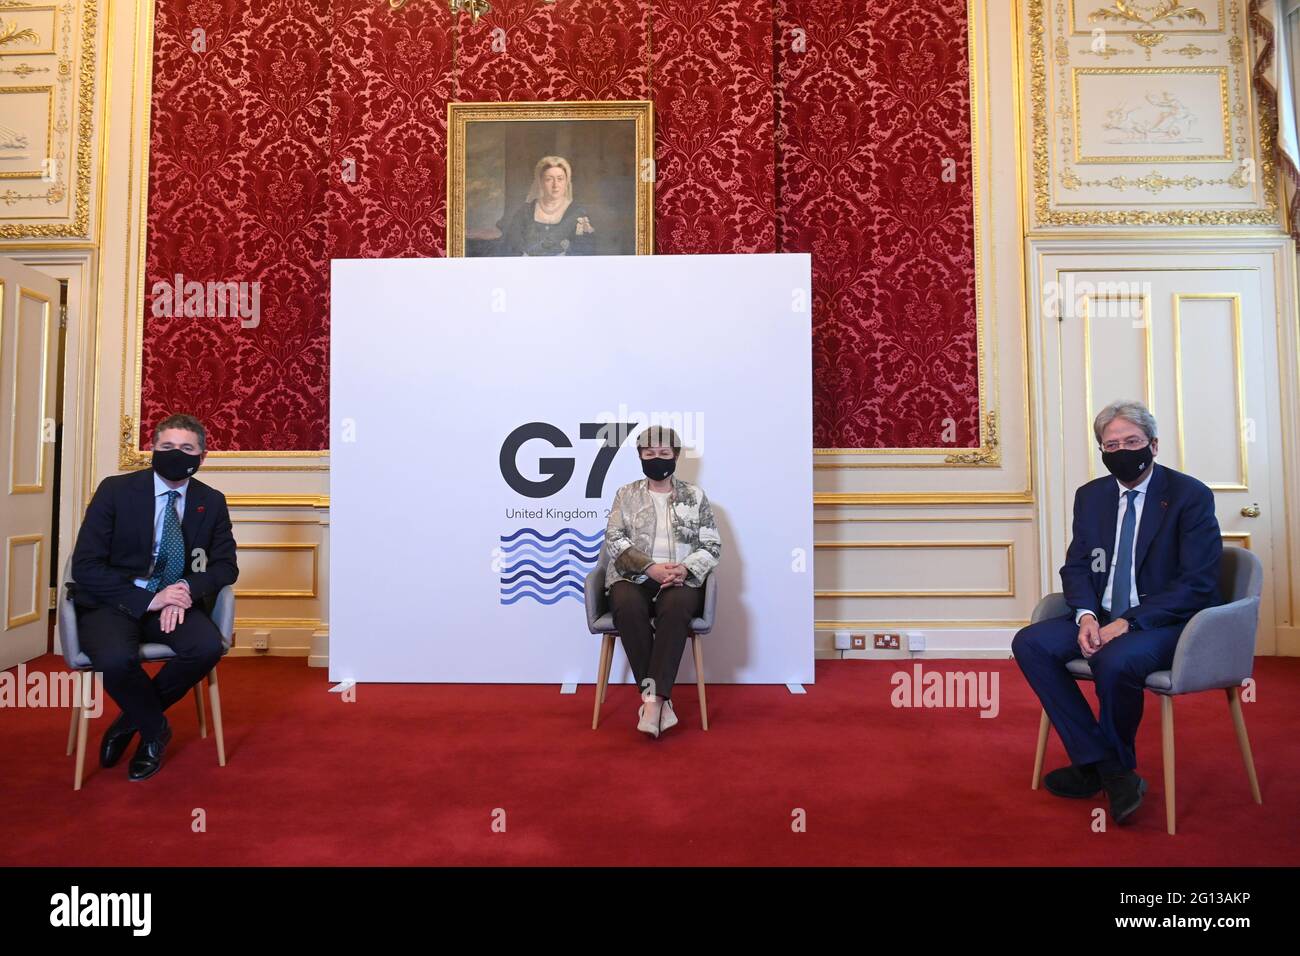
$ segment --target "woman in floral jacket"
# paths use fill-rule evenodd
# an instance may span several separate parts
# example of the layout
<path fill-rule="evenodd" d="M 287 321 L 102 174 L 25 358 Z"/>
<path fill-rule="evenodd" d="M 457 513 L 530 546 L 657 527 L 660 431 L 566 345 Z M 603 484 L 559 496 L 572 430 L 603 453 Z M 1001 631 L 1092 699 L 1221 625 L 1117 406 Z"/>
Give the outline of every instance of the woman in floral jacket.
<path fill-rule="evenodd" d="M 703 612 L 704 582 L 720 559 L 721 541 L 710 505 L 702 489 L 673 475 L 681 450 L 681 441 L 673 429 L 654 425 L 639 434 L 636 442 L 645 478 L 620 487 L 615 496 L 606 531 L 606 587 L 615 624 L 634 675 L 643 692 L 643 704 L 638 713 L 638 729 L 654 736 L 678 723 L 671 705 L 671 693 L 692 618 Z"/>

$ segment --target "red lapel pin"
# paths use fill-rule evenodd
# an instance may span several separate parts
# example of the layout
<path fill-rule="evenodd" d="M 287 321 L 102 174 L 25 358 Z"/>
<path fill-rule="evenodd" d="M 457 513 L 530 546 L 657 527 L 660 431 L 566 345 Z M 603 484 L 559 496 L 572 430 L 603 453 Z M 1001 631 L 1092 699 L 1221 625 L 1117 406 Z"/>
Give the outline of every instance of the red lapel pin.
<path fill-rule="evenodd" d="M 205 512 L 205 507 L 201 505 L 197 507 L 196 511 L 201 514 Z"/>

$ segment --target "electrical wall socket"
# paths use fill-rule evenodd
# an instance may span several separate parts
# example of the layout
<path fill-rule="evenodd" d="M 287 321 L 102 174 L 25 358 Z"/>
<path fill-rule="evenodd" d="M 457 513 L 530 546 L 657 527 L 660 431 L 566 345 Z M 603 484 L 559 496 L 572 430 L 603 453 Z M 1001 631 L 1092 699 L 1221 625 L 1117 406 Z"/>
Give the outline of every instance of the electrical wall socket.
<path fill-rule="evenodd" d="M 874 639 L 874 648 L 881 650 L 896 650 L 900 649 L 901 645 L 900 635 L 895 633 L 878 633 L 873 635 Z"/>
<path fill-rule="evenodd" d="M 851 642 L 850 649 L 855 650 L 866 650 L 866 636 L 863 634 L 853 634 L 851 637 Z"/>
<path fill-rule="evenodd" d="M 846 650 L 851 648 L 851 632 L 847 631 L 836 631 L 834 634 L 834 646 L 836 650 Z"/>
<path fill-rule="evenodd" d="M 269 632 L 256 632 L 252 639 L 251 646 L 255 651 L 264 652 L 269 650 Z"/>

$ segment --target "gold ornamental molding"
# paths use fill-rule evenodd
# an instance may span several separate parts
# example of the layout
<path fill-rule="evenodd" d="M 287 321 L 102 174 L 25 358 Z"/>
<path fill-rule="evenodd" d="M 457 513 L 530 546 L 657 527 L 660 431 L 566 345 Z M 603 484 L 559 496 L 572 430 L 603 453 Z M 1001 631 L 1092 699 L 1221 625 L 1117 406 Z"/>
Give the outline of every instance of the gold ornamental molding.
<path fill-rule="evenodd" d="M 984 440 L 980 449 L 968 452 L 948 455 L 944 460 L 944 464 L 979 466 L 999 465 L 1001 461 L 997 428 L 997 410 L 991 410 L 986 413 L 985 418 Z"/>
<path fill-rule="evenodd" d="M 17 44 L 24 41 L 29 41 L 34 44 L 40 44 L 40 38 L 34 29 L 22 28 L 20 23 L 16 21 L 7 23 L 0 18 L 0 48 L 10 44 Z"/>
<path fill-rule="evenodd" d="M 1154 27 L 1158 24 L 1168 25 L 1187 20 L 1203 25 L 1206 23 L 1206 17 L 1198 8 L 1183 7 L 1180 0 L 1158 0 L 1149 11 L 1142 10 L 1141 0 L 1113 0 L 1110 6 L 1096 9 L 1088 17 L 1090 22 L 1115 22 L 1133 24 L 1148 28 Z"/>
<path fill-rule="evenodd" d="M 1272 149 L 1277 127 L 1276 106 L 1266 99 L 1256 102 L 1242 54 L 1244 43 L 1239 31 L 1244 21 L 1241 0 L 1215 3 L 1218 26 L 1208 24 L 1204 5 L 1186 6 L 1176 0 L 1115 0 L 1092 9 L 1087 18 L 1107 34 L 1107 43 L 1119 38 L 1144 50 L 1148 58 L 1157 41 L 1154 35 L 1197 34 L 1222 38 L 1223 48 L 1209 49 L 1193 44 L 1166 53 L 1189 57 L 1216 54 L 1232 76 L 1232 91 L 1222 105 L 1227 128 L 1224 163 L 1236 166 L 1221 177 L 1191 175 L 1178 161 L 1160 157 L 1118 158 L 1113 161 L 1162 163 L 1140 174 L 1081 179 L 1063 158 L 1060 168 L 1054 166 L 1054 152 L 1059 144 L 1063 156 L 1073 154 L 1078 105 L 1063 99 L 1054 112 L 1049 105 L 1050 88 L 1058 71 L 1068 89 L 1065 77 L 1086 69 L 1094 73 L 1103 71 L 1073 65 L 1066 37 L 1089 34 L 1076 28 L 1075 0 L 1053 4 L 1056 28 L 1049 32 L 1047 0 L 1028 0 L 1029 143 L 1025 144 L 1032 162 L 1031 187 L 1035 227 L 1102 226 L 1278 226 L 1277 170 Z M 1261 192 L 1250 209 L 1231 199 L 1171 201 L 1153 198 L 1176 188 L 1191 193 L 1213 187 L 1246 190 L 1254 183 Z M 1053 198 L 1053 177 L 1061 189 L 1072 191 L 1094 188 L 1139 192 L 1134 198 L 1058 203 Z M 1172 74 L 1219 67 L 1147 67 L 1133 72 L 1153 71 Z M 1258 107 L 1258 130 L 1251 119 Z"/>
<path fill-rule="evenodd" d="M 907 550 L 914 551 L 937 550 L 1003 550 L 1007 580 L 1006 588 L 942 589 L 926 590 L 910 589 L 814 589 L 814 599 L 875 598 L 951 598 L 974 597 L 1016 597 L 1015 542 L 1010 540 L 908 540 L 886 541 L 835 541 L 814 541 L 814 548 L 828 550 Z"/>
<path fill-rule="evenodd" d="M 0 57 L 48 58 L 51 62 L 36 67 L 25 61 L 0 71 L 24 78 L 33 74 L 51 73 L 59 86 L 67 89 L 57 97 L 57 116 L 52 119 L 50 132 L 58 134 L 57 144 L 48 158 L 56 160 L 54 180 L 42 191 L 20 192 L 13 188 L 0 189 L 0 240 L 17 239 L 90 238 L 90 193 L 96 93 L 96 60 L 100 0 L 69 1 L 59 6 L 29 3 L 22 0 L 0 0 L 0 11 L 23 12 L 57 11 L 58 46 L 51 36 L 51 48 L 33 50 L 9 45 L 31 29 L 15 29 L 16 22 L 0 16 Z M 4 211 L 21 201 L 42 200 L 50 206 L 66 200 L 68 191 L 72 190 L 72 206 L 69 216 L 4 215 Z M 67 148 L 75 150 L 75 184 L 68 183 Z M 79 14 L 79 50 L 74 62 L 72 47 L 73 21 Z M 60 221 L 40 221 L 54 217 Z"/>

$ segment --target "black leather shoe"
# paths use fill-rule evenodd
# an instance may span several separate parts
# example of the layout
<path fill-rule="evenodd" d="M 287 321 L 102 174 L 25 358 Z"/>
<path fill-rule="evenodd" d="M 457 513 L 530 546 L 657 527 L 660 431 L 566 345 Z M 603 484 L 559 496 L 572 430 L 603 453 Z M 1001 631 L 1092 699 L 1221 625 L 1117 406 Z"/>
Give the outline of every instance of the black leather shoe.
<path fill-rule="evenodd" d="M 1056 796 L 1077 799 L 1085 799 L 1093 796 L 1101 790 L 1103 785 L 1101 775 L 1094 765 L 1089 764 L 1081 766 L 1071 765 L 1049 772 L 1044 778 L 1045 789 Z"/>
<path fill-rule="evenodd" d="M 133 781 L 144 780 L 157 773 L 161 767 L 163 754 L 172 737 L 170 725 L 165 723 L 161 734 L 156 740 L 148 741 L 142 739 L 129 766 L 129 780 Z"/>
<path fill-rule="evenodd" d="M 121 713 L 109 726 L 102 737 L 100 751 L 100 765 L 105 768 L 110 768 L 117 764 L 127 748 L 136 730 L 127 720 L 125 713 Z"/>
<path fill-rule="evenodd" d="M 1103 785 L 1109 799 L 1111 819 L 1117 824 L 1122 825 L 1131 819 L 1133 814 L 1141 806 L 1143 795 L 1147 789 L 1147 782 L 1133 771 L 1126 771 L 1121 774 L 1104 778 Z"/>

